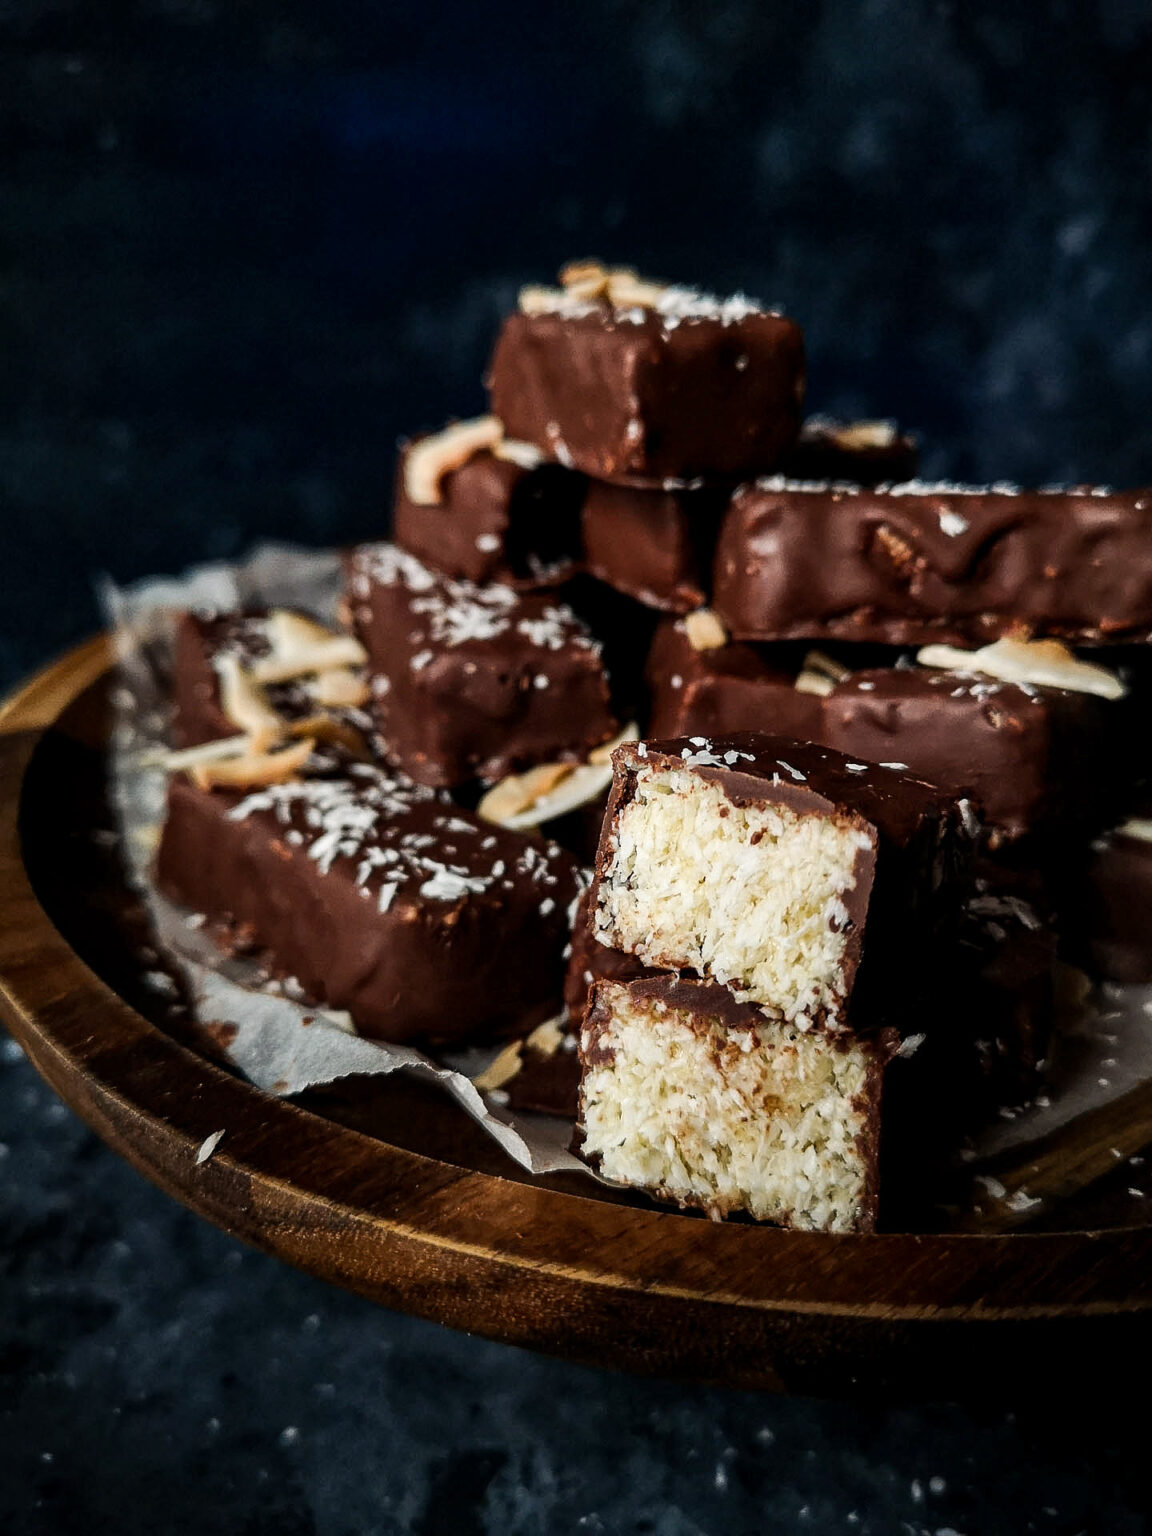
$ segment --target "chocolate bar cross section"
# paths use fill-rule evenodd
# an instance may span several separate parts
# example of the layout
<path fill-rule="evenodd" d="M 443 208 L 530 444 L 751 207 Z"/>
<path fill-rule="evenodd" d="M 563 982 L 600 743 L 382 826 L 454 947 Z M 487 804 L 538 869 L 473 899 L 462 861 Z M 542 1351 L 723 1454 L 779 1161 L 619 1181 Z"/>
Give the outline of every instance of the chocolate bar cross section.
<path fill-rule="evenodd" d="M 971 845 L 962 802 L 911 775 L 786 738 L 749 734 L 712 740 L 701 737 L 624 745 L 613 753 L 614 781 L 597 856 L 593 922 L 599 942 L 637 956 L 645 965 L 689 971 L 728 987 L 739 1000 L 800 1026 L 843 1027 L 863 994 L 878 993 L 889 1014 L 919 997 L 958 915 L 962 874 Z"/>
<path fill-rule="evenodd" d="M 602 980 L 593 987 L 580 1035 L 582 1155 L 607 1178 L 722 1217 L 736 1211 L 799 1229 L 838 1232 L 872 1229 L 876 1221 L 879 1187 L 880 1098 L 887 1067 L 901 1047 L 897 1033 L 889 1028 L 868 1036 L 803 1030 L 739 1002 L 722 986 L 665 975 L 628 983 Z"/>

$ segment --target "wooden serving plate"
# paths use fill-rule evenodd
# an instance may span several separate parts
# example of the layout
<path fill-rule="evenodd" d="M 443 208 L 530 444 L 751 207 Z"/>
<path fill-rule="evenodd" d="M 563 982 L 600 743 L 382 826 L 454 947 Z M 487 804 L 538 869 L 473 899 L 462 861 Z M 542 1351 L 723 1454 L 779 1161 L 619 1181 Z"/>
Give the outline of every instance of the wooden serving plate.
<path fill-rule="evenodd" d="M 707 1221 L 604 1190 L 575 1174 L 536 1179 L 518 1169 L 445 1095 L 409 1079 L 366 1080 L 290 1103 L 264 1094 L 200 1051 L 148 984 L 147 932 L 117 873 L 104 790 L 111 646 L 98 638 L 49 666 L 0 707 L 0 1012 L 40 1073 L 107 1143 L 162 1188 L 214 1223 L 291 1263 L 384 1304 L 452 1326 L 592 1364 L 743 1386 L 807 1392 L 892 1391 L 940 1396 L 1097 1383 L 1152 1336 L 1152 1225 L 1131 1224 L 1143 1205 L 1127 1191 L 1140 1174 L 1115 1162 L 1152 1140 L 1152 1091 L 1140 1089 L 996 1171 L 1005 1186 L 1046 1196 L 1029 1231 L 989 1230 L 993 1217 L 970 1215 L 944 1233 L 826 1236 Z M 219 1129 L 225 1133 L 214 1155 L 198 1165 L 196 1150 Z"/>

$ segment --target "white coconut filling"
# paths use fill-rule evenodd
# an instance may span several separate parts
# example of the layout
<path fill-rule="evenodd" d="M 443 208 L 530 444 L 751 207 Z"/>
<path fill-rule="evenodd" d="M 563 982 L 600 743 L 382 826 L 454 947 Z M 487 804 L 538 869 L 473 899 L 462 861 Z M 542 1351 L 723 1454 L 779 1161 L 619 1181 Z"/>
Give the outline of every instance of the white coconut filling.
<path fill-rule="evenodd" d="M 690 969 L 737 990 L 742 1000 L 757 1003 L 788 1020 L 806 1020 L 822 1008 L 835 1016 L 842 1000 L 842 973 L 848 916 L 843 896 L 854 888 L 856 855 L 873 844 L 862 829 L 821 815 L 803 815 L 782 806 L 736 806 L 720 788 L 688 770 L 647 768 L 636 771 L 633 796 L 619 816 L 615 850 L 601 887 L 596 920 L 597 937 L 612 947 L 631 951 L 651 965 Z"/>
<path fill-rule="evenodd" d="M 755 1030 L 731 1031 L 714 1022 L 698 1033 L 679 1010 L 652 1001 L 636 1002 L 623 985 L 601 985 L 601 1004 L 607 997 L 613 1018 L 603 1034 L 597 1024 L 595 1044 L 613 1053 L 610 1059 L 585 1066 L 583 1081 L 585 1152 L 607 1178 L 662 1194 L 721 1216 L 741 1209 L 760 1219 L 802 1229 L 835 1232 L 857 1230 L 865 1213 L 869 1160 L 857 1141 L 867 1126 L 859 1102 L 877 1065 L 865 1046 L 853 1043 L 839 1050 L 822 1034 L 767 1020 Z M 586 1053 L 592 1043 L 586 1029 L 582 1045 Z"/>

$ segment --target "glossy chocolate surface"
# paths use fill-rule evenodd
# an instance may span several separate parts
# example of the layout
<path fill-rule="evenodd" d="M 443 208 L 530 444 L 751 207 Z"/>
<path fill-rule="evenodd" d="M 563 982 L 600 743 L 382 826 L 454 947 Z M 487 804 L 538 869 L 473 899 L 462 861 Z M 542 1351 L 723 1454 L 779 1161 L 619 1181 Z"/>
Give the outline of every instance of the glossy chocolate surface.
<path fill-rule="evenodd" d="M 594 302 L 562 312 L 511 315 L 505 320 L 491 361 L 488 378 L 492 408 L 512 437 L 536 444 L 548 457 L 598 478 L 647 477 L 740 476 L 773 468 L 797 436 L 804 383 L 803 339 L 798 325 L 780 315 L 750 308 L 715 308 L 681 317 L 641 308 L 618 310 Z"/>
<path fill-rule="evenodd" d="M 589 750 L 616 733 L 600 646 L 574 612 L 552 594 L 519 592 L 502 584 L 479 585 L 451 581 L 390 544 L 361 545 L 348 558 L 347 589 L 355 630 L 368 652 L 376 723 L 390 759 L 414 780 L 437 786 L 459 785 L 475 778 L 495 781 L 520 767 L 540 762 L 585 759 Z"/>
<path fill-rule="evenodd" d="M 841 638 L 904 645 L 943 641 L 984 643 L 1007 634 L 1054 636 L 1084 643 L 1152 638 L 1152 491 L 1105 492 L 1091 489 L 1042 492 L 909 485 L 877 489 L 814 485 L 773 478 L 742 486 L 725 517 L 716 552 L 713 604 L 737 639 Z"/>
<path fill-rule="evenodd" d="M 975 800 L 992 832 L 1011 839 L 1062 825 L 1082 827 L 1107 821 L 1132 767 L 1130 705 L 1061 689 L 1011 684 L 984 676 L 909 665 L 856 666 L 824 696 L 795 689 L 805 647 L 785 644 L 764 646 L 735 642 L 715 650 L 694 651 L 681 623 L 663 623 L 652 646 L 647 674 L 652 694 L 652 734 L 686 735 L 763 729 L 811 740 L 865 760 L 905 762 L 915 774 Z M 844 649 L 841 657 L 848 665 L 853 651 Z"/>
<path fill-rule="evenodd" d="M 479 1040 L 529 1029 L 559 1010 L 568 937 L 568 911 L 580 889 L 575 861 L 556 846 L 482 822 L 434 792 L 364 766 L 343 780 L 313 780 L 242 794 L 200 790 L 182 778 L 173 778 L 157 868 L 157 882 L 167 895 L 218 923 L 233 944 L 258 950 L 274 974 L 294 976 L 315 1002 L 349 1011 L 364 1035 L 400 1043 L 412 1040 Z"/>
<path fill-rule="evenodd" d="M 720 518 L 730 492 L 723 488 L 646 488 L 589 480 L 581 512 L 582 550 L 585 569 L 593 576 L 648 607 L 681 615 L 705 604 L 711 580 L 711 560 Z"/>
<path fill-rule="evenodd" d="M 555 585 L 575 570 L 579 553 L 579 509 L 584 488 L 584 478 L 551 463 L 529 469 L 484 449 L 442 478 L 440 500 L 431 506 L 411 502 L 405 487 L 405 461 L 418 439 L 402 448 L 397 474 L 393 510 L 393 537 L 402 548 L 448 576 L 477 583 L 501 582 L 528 589 Z"/>

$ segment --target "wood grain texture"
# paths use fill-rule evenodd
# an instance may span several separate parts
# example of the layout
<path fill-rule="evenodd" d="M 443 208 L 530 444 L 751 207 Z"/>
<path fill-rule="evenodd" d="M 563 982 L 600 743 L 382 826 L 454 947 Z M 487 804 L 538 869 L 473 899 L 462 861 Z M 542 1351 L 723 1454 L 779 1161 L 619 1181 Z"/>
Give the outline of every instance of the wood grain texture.
<path fill-rule="evenodd" d="M 42 1076 L 112 1147 L 165 1190 L 213 1222 L 291 1263 L 387 1305 L 460 1328 L 593 1364 L 740 1385 L 799 1391 L 879 1390 L 947 1395 L 1099 1380 L 1117 1355 L 1152 1340 L 1152 1226 L 1017 1233 L 978 1231 L 831 1237 L 709 1221 L 612 1195 L 571 1175 L 537 1181 L 515 1168 L 442 1095 L 402 1081 L 309 1095 L 305 1104 L 273 1100 L 164 1030 L 110 986 L 125 992 L 100 875 L 83 873 L 101 775 L 108 645 L 97 640 L 44 671 L 0 709 L 0 1012 Z M 1152 1098 L 1139 1089 L 1099 1123 L 1057 1136 L 999 1177 L 1062 1199 L 1114 1165 L 1110 1147 L 1136 1150 L 1152 1132 Z M 197 1148 L 220 1129 L 225 1134 L 210 1160 L 196 1164 Z"/>

